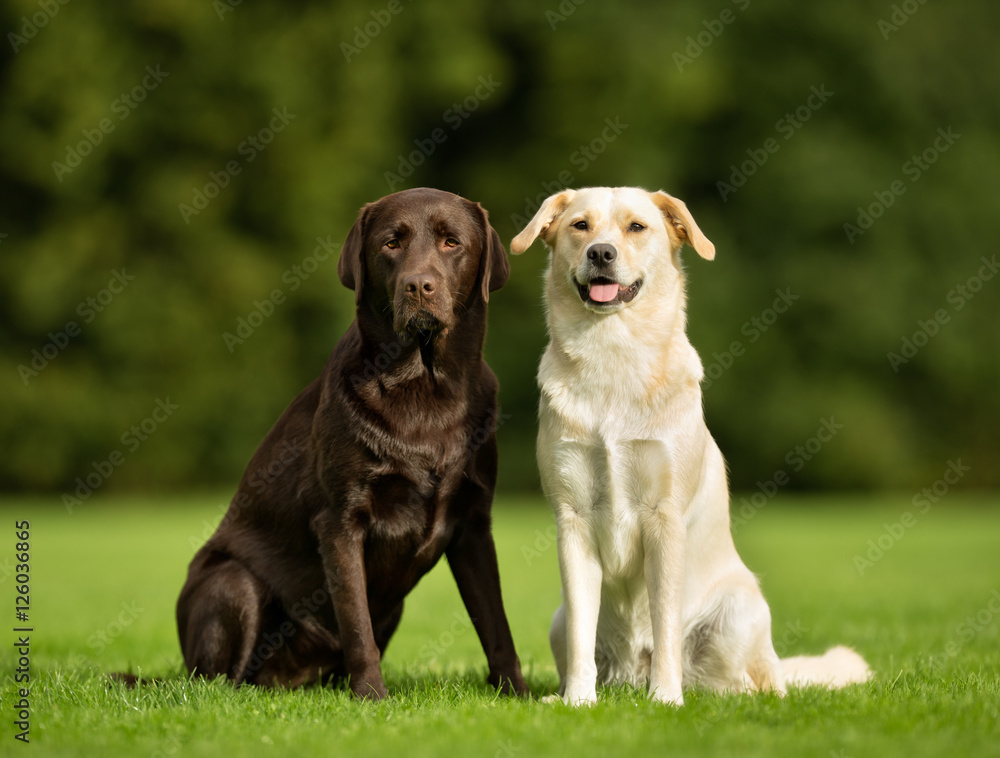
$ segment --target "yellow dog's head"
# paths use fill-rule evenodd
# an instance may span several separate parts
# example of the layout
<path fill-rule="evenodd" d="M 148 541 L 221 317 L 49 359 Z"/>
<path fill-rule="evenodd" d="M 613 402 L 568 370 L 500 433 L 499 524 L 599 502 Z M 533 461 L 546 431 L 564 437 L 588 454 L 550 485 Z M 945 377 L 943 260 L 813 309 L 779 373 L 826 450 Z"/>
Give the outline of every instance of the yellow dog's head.
<path fill-rule="evenodd" d="M 676 286 L 681 277 L 679 252 L 684 243 L 691 245 L 704 259 L 714 259 L 715 247 L 701 231 L 683 202 L 662 191 L 653 192 L 631 187 L 595 187 L 576 190 L 568 189 L 547 198 L 529 223 L 511 242 L 511 252 L 521 254 L 540 236 L 552 252 L 549 299 L 552 306 L 572 304 L 596 314 L 616 313 L 650 295 Z"/>

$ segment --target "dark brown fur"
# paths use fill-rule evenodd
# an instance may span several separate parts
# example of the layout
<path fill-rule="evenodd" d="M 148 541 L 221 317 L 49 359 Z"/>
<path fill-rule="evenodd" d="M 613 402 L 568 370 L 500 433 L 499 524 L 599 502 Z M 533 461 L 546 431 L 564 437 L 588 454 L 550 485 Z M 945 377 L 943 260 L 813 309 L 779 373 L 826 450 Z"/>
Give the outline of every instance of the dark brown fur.
<path fill-rule="evenodd" d="M 486 653 L 490 683 L 507 692 L 527 693 L 502 603 L 496 555 L 490 529 L 497 460 L 495 436 L 497 379 L 481 357 L 489 292 L 502 286 L 510 273 L 504 248 L 480 205 L 439 190 L 417 189 L 393 194 L 363 208 L 344 245 L 339 266 L 340 281 L 356 292 L 357 318 L 335 348 L 320 377 L 292 402 L 257 449 L 218 530 L 194 557 L 176 609 L 181 645 L 187 669 L 209 677 L 224 675 L 237 683 L 293 686 L 347 676 L 357 697 L 384 698 L 380 659 L 400 619 L 405 596 L 444 553 Z"/>

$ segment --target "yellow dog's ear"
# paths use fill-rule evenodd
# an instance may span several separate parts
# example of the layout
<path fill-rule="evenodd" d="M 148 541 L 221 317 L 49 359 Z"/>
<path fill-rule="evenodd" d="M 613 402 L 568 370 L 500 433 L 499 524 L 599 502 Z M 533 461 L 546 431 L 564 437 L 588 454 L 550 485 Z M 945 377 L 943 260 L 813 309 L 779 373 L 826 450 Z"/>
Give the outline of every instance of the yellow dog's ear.
<path fill-rule="evenodd" d="M 526 227 L 512 240 L 510 248 L 511 252 L 518 255 L 526 251 L 539 236 L 548 244 L 551 238 L 550 231 L 553 222 L 565 210 L 576 191 L 571 189 L 567 189 L 551 196 L 546 199 Z"/>
<path fill-rule="evenodd" d="M 694 220 L 684 202 L 661 190 L 651 194 L 652 199 L 665 215 L 667 223 L 673 226 L 679 235 L 682 242 L 689 244 L 703 259 L 712 260 L 715 256 L 715 246 L 702 232 Z"/>

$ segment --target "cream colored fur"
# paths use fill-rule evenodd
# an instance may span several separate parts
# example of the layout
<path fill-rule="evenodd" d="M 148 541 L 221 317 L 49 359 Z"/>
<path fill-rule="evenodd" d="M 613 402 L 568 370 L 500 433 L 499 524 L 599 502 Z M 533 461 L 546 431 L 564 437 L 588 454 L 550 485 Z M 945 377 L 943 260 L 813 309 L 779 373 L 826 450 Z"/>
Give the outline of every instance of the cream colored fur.
<path fill-rule="evenodd" d="M 716 253 L 680 199 L 635 188 L 591 188 L 563 191 L 548 198 L 525 229 L 511 241 L 512 253 L 521 254 L 540 236 L 552 252 L 544 283 L 550 341 L 538 369 L 541 394 L 537 455 L 544 491 L 556 515 L 563 601 L 554 618 L 549 638 L 560 675 L 560 696 L 570 704 L 594 703 L 597 683 L 648 684 L 652 699 L 682 705 L 682 687 L 695 684 L 721 691 L 773 690 L 783 693 L 787 684 L 813 683 L 837 686 L 868 679 L 868 665 L 853 651 L 838 647 L 822 657 L 780 661 L 772 646 L 770 613 L 757 581 L 738 556 L 730 533 L 728 489 L 724 459 L 704 423 L 701 392 L 702 364 L 686 336 L 684 279 L 679 252 L 685 242 L 708 260 Z M 615 246 L 614 279 L 624 288 L 642 279 L 632 302 L 601 306 L 583 301 L 578 286 L 588 275 L 587 249 L 598 242 Z"/>

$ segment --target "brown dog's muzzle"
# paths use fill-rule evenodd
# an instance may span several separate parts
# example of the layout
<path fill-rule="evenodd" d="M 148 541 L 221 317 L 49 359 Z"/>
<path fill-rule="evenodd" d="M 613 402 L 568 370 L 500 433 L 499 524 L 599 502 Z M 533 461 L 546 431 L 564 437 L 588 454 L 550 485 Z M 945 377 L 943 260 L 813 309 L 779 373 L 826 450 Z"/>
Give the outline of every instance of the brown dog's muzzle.
<path fill-rule="evenodd" d="M 451 310 L 451 293 L 442 284 L 441 278 L 433 272 L 425 271 L 401 277 L 394 300 L 394 328 L 397 333 L 413 335 L 420 333 L 437 333 L 449 327 L 449 317 Z"/>

